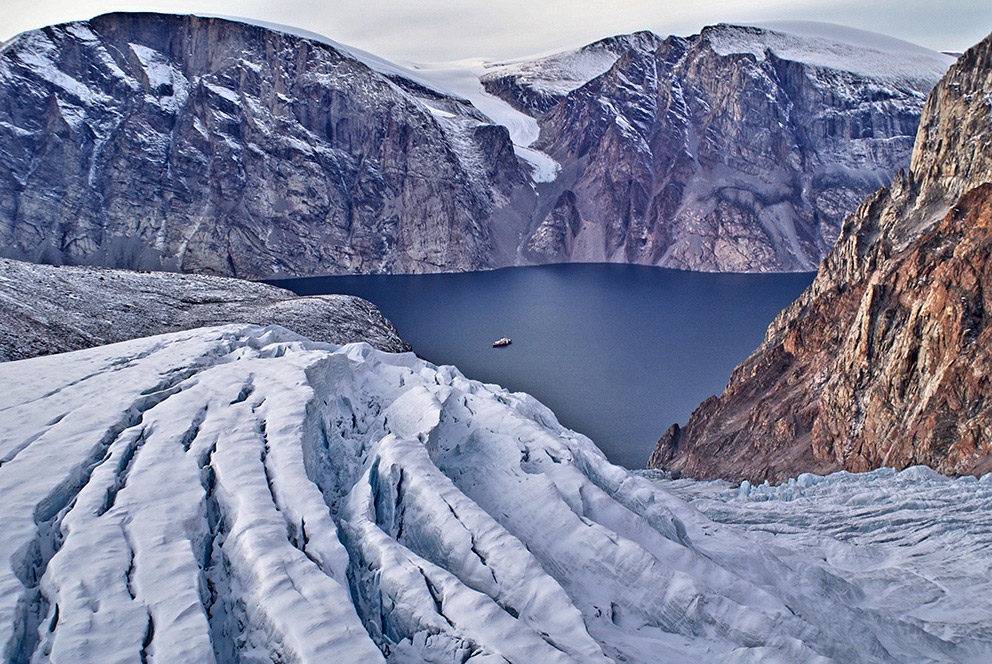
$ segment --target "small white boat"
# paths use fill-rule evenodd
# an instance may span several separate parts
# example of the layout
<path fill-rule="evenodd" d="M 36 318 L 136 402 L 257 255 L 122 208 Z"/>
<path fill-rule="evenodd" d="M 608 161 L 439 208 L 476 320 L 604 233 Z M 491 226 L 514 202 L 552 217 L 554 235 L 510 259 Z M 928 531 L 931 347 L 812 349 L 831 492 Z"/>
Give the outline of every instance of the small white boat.
<path fill-rule="evenodd" d="M 507 337 L 503 337 L 494 342 L 492 345 L 494 348 L 506 346 L 510 345 L 512 343 L 511 339 Z"/>

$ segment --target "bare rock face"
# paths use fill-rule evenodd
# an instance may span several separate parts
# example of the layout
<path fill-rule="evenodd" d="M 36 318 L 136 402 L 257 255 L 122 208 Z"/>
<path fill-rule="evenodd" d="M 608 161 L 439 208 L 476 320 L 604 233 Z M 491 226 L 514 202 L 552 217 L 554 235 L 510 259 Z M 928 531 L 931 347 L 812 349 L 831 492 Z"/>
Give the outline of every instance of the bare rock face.
<path fill-rule="evenodd" d="M 579 233 L 563 252 L 526 253 L 531 260 L 614 261 L 707 271 L 812 271 L 836 240 L 843 218 L 908 162 L 924 99 L 953 58 L 907 45 L 853 45 L 819 37 L 804 37 L 764 29 L 718 25 L 686 39 L 641 33 L 600 41 L 576 51 L 494 68 L 482 78 L 486 89 L 538 118 L 542 135 L 535 147 L 553 156 L 563 168 L 555 182 L 539 186 L 540 200 L 530 242 L 545 245 L 548 225 L 560 227 L 560 194 L 570 191 L 581 219 Z"/>
<path fill-rule="evenodd" d="M 504 128 L 493 124 L 466 101 L 430 90 L 397 76 L 387 78 L 333 45 L 251 25 L 213 18 L 120 13 L 24 33 L 2 46 L 0 57 L 0 255 L 34 261 L 162 269 L 245 277 L 294 276 L 335 273 L 458 271 L 512 264 L 528 219 L 529 181 Z"/>
<path fill-rule="evenodd" d="M 342 295 L 299 297 L 289 291 L 263 284 L 222 277 L 81 267 L 37 265 L 0 258 L 0 362 L 70 351 L 153 335 L 227 323 L 277 324 L 316 341 L 340 344 L 362 341 L 388 352 L 403 352 L 411 349 L 376 307 L 361 298 Z"/>
<path fill-rule="evenodd" d="M 581 229 L 581 217 L 576 207 L 576 196 L 570 191 L 565 191 L 559 197 L 551 211 L 528 238 L 523 247 L 523 257 L 536 263 L 555 263 L 566 262 L 573 251 L 575 240 Z"/>
<path fill-rule="evenodd" d="M 545 262 L 612 261 L 718 271 L 811 270 L 835 240 L 842 217 L 906 163 L 924 97 L 952 58 L 909 45 L 854 44 L 720 24 L 687 39 L 642 32 L 602 40 L 572 52 L 490 68 L 482 78 L 486 89 L 535 119 L 541 130 L 537 144 L 513 145 L 510 132 L 465 100 L 331 43 L 240 22 L 192 16 L 119 13 L 24 33 L 0 49 L 0 255 L 37 262 L 170 270 L 255 278 L 347 273 L 463 271 Z M 517 154 L 544 164 L 533 175 Z"/>
<path fill-rule="evenodd" d="M 773 322 L 761 347 L 735 370 L 724 393 L 701 404 L 684 428 L 672 427 L 660 441 L 648 465 L 688 476 L 779 481 L 802 472 L 853 471 L 924 464 L 946 474 L 981 474 L 992 469 L 992 326 L 987 325 L 992 294 L 992 35 L 960 58 L 929 96 L 917 137 L 910 170 L 869 198 L 846 220 L 842 235 L 808 290 Z"/>

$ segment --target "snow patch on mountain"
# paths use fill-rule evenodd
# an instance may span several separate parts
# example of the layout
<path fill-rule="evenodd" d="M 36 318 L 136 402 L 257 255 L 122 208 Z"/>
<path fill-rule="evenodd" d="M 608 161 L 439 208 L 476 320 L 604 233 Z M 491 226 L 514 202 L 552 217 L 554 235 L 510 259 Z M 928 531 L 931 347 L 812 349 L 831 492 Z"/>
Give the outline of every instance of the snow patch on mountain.
<path fill-rule="evenodd" d="M 782 59 L 806 63 L 815 67 L 845 71 L 869 77 L 911 84 L 938 79 L 954 61 L 953 57 L 904 41 L 870 32 L 832 24 L 797 21 L 768 22 L 765 27 L 752 27 L 723 24 L 705 28 L 701 34 L 709 40 L 715 52 L 720 55 L 750 53 L 762 61 L 769 52 Z"/>
<path fill-rule="evenodd" d="M 544 183 L 553 182 L 557 177 L 561 170 L 561 165 L 548 154 L 539 150 L 533 148 L 515 145 L 513 150 L 517 156 L 529 163 L 532 169 L 532 179 L 538 183 Z"/>
<path fill-rule="evenodd" d="M 710 518 L 663 486 L 610 464 L 589 440 L 560 426 L 550 411 L 530 397 L 466 379 L 456 369 L 359 345 L 316 344 L 278 327 L 230 326 L 194 330 L 0 365 L 0 530 L 0 647 L 8 660 L 41 662 L 116 661 L 573 662 L 874 662 L 987 661 L 992 652 L 986 593 L 961 589 L 960 604 L 973 600 L 974 611 L 939 602 L 943 588 L 960 588 L 955 565 L 914 576 L 926 560 L 889 559 L 881 574 L 869 563 L 885 559 L 884 540 L 852 543 L 845 558 L 823 557 L 816 545 L 831 531 L 816 519 L 799 517 L 784 538 L 773 538 L 747 525 L 752 503 L 739 500 L 732 518 Z M 864 485 L 842 517 L 854 532 L 884 525 L 923 538 L 932 528 L 899 505 L 912 505 L 915 478 L 905 477 L 903 495 Z M 979 540 L 966 527 L 988 511 L 982 483 L 949 490 L 975 513 L 953 529 L 962 543 Z M 967 548 L 971 569 L 989 568 L 989 546 Z M 914 553 L 949 558 L 922 545 Z M 897 509 L 885 513 L 872 506 L 884 501 Z"/>
<path fill-rule="evenodd" d="M 327 44 L 361 62 L 373 70 L 385 76 L 403 78 L 445 95 L 466 100 L 492 122 L 503 126 L 508 130 L 517 155 L 530 164 L 535 182 L 548 182 L 554 180 L 560 166 L 549 156 L 530 147 L 539 138 L 540 130 L 536 119 L 514 108 L 505 101 L 485 91 L 479 78 L 488 66 L 486 60 L 474 59 L 443 63 L 397 63 L 313 32 L 289 26 L 251 19 L 220 16 Z M 436 107 L 429 107 L 434 116 L 446 117 Z"/>
<path fill-rule="evenodd" d="M 507 128 L 514 144 L 525 147 L 529 146 L 536 141 L 539 135 L 538 122 L 532 117 L 519 111 L 503 100 L 486 92 L 483 88 L 478 73 L 484 65 L 482 60 L 465 60 L 451 63 L 421 64 L 411 64 L 409 71 L 413 74 L 413 79 L 439 90 L 467 99 L 478 109 L 496 123 Z"/>
<path fill-rule="evenodd" d="M 129 46 L 144 68 L 151 88 L 155 89 L 165 85 L 171 85 L 173 80 L 173 69 L 164 55 L 157 51 L 146 46 L 132 43 Z"/>
<path fill-rule="evenodd" d="M 488 64 L 485 68 L 485 76 L 495 78 L 506 76 L 515 76 L 519 82 L 539 91 L 563 96 L 609 70 L 618 59 L 618 55 L 602 47 L 598 48 L 588 47 L 571 51 L 567 51 L 539 58 L 529 57 L 497 63 Z"/>
<path fill-rule="evenodd" d="M 433 64 L 410 64 L 410 70 L 415 79 L 431 87 L 466 99 L 492 121 L 507 128 L 517 156 L 527 162 L 532 170 L 532 179 L 539 183 L 554 181 L 561 167 L 551 156 L 530 146 L 539 139 L 540 129 L 536 119 L 512 107 L 509 103 L 485 91 L 479 75 L 487 68 L 483 60 L 466 60 L 457 62 Z"/>

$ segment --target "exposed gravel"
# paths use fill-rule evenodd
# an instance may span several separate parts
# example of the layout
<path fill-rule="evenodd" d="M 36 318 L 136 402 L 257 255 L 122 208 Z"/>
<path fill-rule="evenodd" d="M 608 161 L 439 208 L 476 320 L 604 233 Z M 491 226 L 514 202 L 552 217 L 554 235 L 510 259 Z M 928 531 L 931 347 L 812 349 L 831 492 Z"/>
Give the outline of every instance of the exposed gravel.
<path fill-rule="evenodd" d="M 289 291 L 264 284 L 228 278 L 156 272 L 141 272 L 83 267 L 60 267 L 0 259 L 0 362 L 91 347 L 146 336 L 225 323 L 278 324 L 314 340 L 341 344 L 364 340 L 378 349 L 395 352 L 407 351 L 412 348 L 399 337 L 394 327 L 373 304 L 357 297 L 338 295 L 299 297 Z"/>

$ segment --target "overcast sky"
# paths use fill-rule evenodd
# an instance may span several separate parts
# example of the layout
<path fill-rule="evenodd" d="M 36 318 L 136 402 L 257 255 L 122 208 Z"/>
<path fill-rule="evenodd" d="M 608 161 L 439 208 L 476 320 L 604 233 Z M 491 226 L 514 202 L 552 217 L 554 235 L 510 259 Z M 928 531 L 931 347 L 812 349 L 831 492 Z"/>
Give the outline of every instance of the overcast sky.
<path fill-rule="evenodd" d="M 244 16 L 304 28 L 392 59 L 428 62 L 473 57 L 506 58 L 588 43 L 602 37 L 648 28 L 662 35 L 696 33 L 702 26 L 720 22 L 748 23 L 775 20 L 813 20 L 842 24 L 901 38 L 938 50 L 962 51 L 992 32 L 992 0 L 459 0 L 0 0 L 0 37 L 5 39 L 21 31 L 116 10 L 147 10 Z"/>

